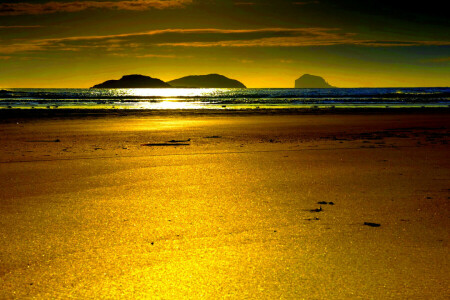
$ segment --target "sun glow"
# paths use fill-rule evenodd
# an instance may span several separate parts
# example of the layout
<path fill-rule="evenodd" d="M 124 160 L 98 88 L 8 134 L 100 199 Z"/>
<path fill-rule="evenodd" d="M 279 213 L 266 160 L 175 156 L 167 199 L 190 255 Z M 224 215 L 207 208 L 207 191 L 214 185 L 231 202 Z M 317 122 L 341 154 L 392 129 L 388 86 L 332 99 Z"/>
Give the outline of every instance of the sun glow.
<path fill-rule="evenodd" d="M 142 88 L 136 89 L 119 89 L 120 93 L 124 93 L 128 95 L 144 97 L 156 97 L 167 98 L 182 97 L 180 96 L 187 97 L 200 97 L 208 95 L 209 96 L 214 94 L 219 89 L 211 88 L 204 89 L 196 88 L 150 88 L 146 89 Z"/>

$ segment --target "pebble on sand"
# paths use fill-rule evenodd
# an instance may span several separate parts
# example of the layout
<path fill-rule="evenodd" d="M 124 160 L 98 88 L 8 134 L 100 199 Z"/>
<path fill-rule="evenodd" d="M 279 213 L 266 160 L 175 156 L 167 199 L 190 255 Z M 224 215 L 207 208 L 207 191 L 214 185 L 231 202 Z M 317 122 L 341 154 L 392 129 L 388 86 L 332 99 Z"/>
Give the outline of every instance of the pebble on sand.
<path fill-rule="evenodd" d="M 320 208 L 318 208 L 310 210 L 312 212 L 319 212 L 323 211 L 322 207 L 320 205 Z"/>
<path fill-rule="evenodd" d="M 364 226 L 365 225 L 372 227 L 380 227 L 381 225 L 381 224 L 369 222 L 364 222 Z"/>

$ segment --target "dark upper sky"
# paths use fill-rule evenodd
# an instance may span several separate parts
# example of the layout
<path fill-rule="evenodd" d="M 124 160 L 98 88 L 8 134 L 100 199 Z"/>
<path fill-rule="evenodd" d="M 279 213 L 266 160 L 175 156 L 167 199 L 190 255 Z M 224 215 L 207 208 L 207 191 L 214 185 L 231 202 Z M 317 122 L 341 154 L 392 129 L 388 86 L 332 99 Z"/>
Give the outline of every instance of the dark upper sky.
<path fill-rule="evenodd" d="M 316 1 L 222 0 L 217 1 L 201 0 L 53 1 L 20 1 L 0 1 L 0 87 L 88 87 L 107 79 L 117 78 L 125 74 L 139 73 L 168 80 L 191 74 L 219 73 L 240 80 L 249 87 L 293 87 L 294 80 L 305 73 L 321 75 L 333 85 L 342 87 L 365 86 L 448 86 L 450 75 L 450 26 L 443 4 L 433 0 L 419 5 L 400 1 L 338 1 L 320 0 Z"/>

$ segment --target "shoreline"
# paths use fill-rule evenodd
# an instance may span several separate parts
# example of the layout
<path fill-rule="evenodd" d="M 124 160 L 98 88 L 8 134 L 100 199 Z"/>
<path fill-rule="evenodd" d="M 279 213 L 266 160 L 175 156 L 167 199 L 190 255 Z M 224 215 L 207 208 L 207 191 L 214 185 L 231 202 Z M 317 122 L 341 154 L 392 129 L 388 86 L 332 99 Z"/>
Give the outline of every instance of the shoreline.
<path fill-rule="evenodd" d="M 237 115 L 241 116 L 250 115 L 353 115 L 369 115 L 378 114 L 382 115 L 397 114 L 450 114 L 450 107 L 396 107 L 374 108 L 342 108 L 336 107 L 334 108 L 311 108 L 269 109 L 172 109 L 59 109 L 0 109 L 0 122 L 12 119 L 28 119 L 74 117 L 109 117 L 132 116 L 178 116 L 227 115 Z"/>

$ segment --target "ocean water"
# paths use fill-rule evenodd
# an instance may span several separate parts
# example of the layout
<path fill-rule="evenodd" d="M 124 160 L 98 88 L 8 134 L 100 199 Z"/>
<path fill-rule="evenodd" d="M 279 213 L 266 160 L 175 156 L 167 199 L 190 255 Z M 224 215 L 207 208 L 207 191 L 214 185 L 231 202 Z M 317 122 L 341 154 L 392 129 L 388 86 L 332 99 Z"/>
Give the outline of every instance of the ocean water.
<path fill-rule="evenodd" d="M 39 89 L 14 89 L 0 90 L 0 109 L 18 108 L 25 109 L 175 109 L 271 109 L 343 107 L 347 108 L 362 107 L 448 107 L 450 103 L 450 88 L 347 88 L 325 89 L 179 89 Z"/>

